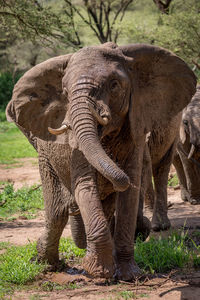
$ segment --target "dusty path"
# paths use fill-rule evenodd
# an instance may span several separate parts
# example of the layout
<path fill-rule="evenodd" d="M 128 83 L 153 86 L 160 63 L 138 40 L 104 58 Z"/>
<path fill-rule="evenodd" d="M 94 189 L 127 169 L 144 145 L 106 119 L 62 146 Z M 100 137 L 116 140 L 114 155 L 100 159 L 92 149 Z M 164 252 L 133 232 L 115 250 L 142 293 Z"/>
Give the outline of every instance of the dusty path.
<path fill-rule="evenodd" d="M 27 158 L 25 159 L 18 159 L 18 163 L 13 165 L 9 165 L 9 167 L 6 166 L 8 165 L 0 165 L 0 181 L 6 181 L 13 182 L 14 184 L 14 188 L 16 189 L 20 188 L 25 185 L 32 186 L 30 185 L 36 184 L 40 182 L 40 178 L 38 164 L 38 159 L 36 158 Z"/>
<path fill-rule="evenodd" d="M 55 283 L 63 284 L 76 283 L 80 287 L 73 290 L 69 289 L 65 289 L 60 291 L 36 291 L 41 284 L 40 280 L 36 281 L 35 288 L 31 287 L 29 291 L 23 291 L 15 292 L 11 299 L 62 299 L 89 299 L 94 300 L 98 299 L 105 300 L 134 299 L 150 299 L 155 300 L 159 299 L 168 300 L 200 300 L 200 271 L 190 274 L 176 275 L 148 280 L 144 283 L 135 283 L 123 284 L 125 283 L 107 285 L 104 281 L 95 280 L 82 275 L 75 275 L 64 273 L 57 273 L 47 274 L 45 280 L 49 280 Z M 26 244 L 27 242 L 36 240 L 42 233 L 44 225 L 44 213 L 40 212 L 37 218 L 30 220 L 18 219 L 11 222 L 0 222 L 0 242 L 4 241 L 8 241 L 13 244 L 20 245 Z M 173 204 L 168 213 L 173 228 L 179 228 L 183 225 L 192 230 L 200 230 L 200 205 L 193 206 L 187 203 L 182 202 L 180 198 L 180 191 L 169 187 L 168 192 L 168 200 Z M 22 166 L 17 168 L 7 169 L 0 166 L 0 181 L 9 181 L 14 182 L 14 187 L 19 188 L 25 185 L 31 185 L 35 183 L 40 183 L 39 173 L 36 159 L 26 159 L 21 162 Z M 69 224 L 64 231 L 63 236 L 67 237 L 70 236 Z"/>
<path fill-rule="evenodd" d="M 27 220 L 22 218 L 19 218 L 10 222 L 0 222 L 0 242 L 9 242 L 16 245 L 23 245 L 29 242 L 37 240 L 42 233 L 44 226 L 44 212 L 40 212 L 36 218 L 31 220 Z M 13 166 L 10 168 L 6 168 L 5 165 L 0 165 L 0 181 L 6 181 L 14 183 L 15 190 L 24 186 L 30 186 L 34 184 L 41 184 L 40 176 L 38 167 L 37 158 L 27 158 L 25 159 L 18 159 L 19 163 L 18 162 L 17 167 Z M 63 237 L 67 237 L 71 236 L 69 225 L 67 225 L 63 233 Z"/>

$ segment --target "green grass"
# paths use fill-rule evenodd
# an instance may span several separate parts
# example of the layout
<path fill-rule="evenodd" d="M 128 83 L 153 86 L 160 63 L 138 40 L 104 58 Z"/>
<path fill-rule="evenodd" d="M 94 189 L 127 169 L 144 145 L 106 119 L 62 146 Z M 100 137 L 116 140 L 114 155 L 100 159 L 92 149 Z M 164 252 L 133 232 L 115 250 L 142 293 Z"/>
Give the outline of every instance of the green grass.
<path fill-rule="evenodd" d="M 36 255 L 36 243 L 32 244 L 29 244 L 23 247 L 19 247 L 13 246 L 7 249 L 6 253 L 0 255 L 0 300 L 5 294 L 12 293 L 17 286 L 21 286 L 28 282 L 33 281 L 36 275 L 37 275 L 45 269 L 45 264 L 40 264 L 36 261 L 31 262 L 30 259 Z"/>
<path fill-rule="evenodd" d="M 169 271 L 176 268 L 184 268 L 188 266 L 196 267 L 200 265 L 200 247 L 196 246 L 192 241 L 187 232 L 181 231 L 183 232 L 172 232 L 168 238 L 164 238 L 160 237 L 157 240 L 155 237 L 151 237 L 148 242 L 143 242 L 138 239 L 135 248 L 135 259 L 140 268 L 148 272 L 153 273 L 157 272 L 161 273 Z"/>
<path fill-rule="evenodd" d="M 177 174 L 173 175 L 173 177 L 169 178 L 168 182 L 168 186 L 169 186 L 173 187 L 178 185 L 179 183 L 177 175 L 175 175 Z"/>
<path fill-rule="evenodd" d="M 157 238 L 151 237 L 149 241 L 145 242 L 142 242 L 138 239 L 135 246 L 135 259 L 139 266 L 146 272 L 154 273 L 159 272 L 163 273 L 168 272 L 173 269 L 191 267 L 200 267 L 200 246 L 197 246 L 190 238 L 186 232 L 182 231 L 183 232 L 172 232 L 168 238 Z M 4 295 L 12 292 L 12 291 L 20 286 L 23 288 L 29 282 L 34 280 L 37 275 L 45 269 L 46 264 L 39 264 L 37 261 L 33 262 L 29 261 L 36 255 L 36 242 L 22 247 L 3 245 L 1 246 L 8 250 L 0 256 L 0 298 Z M 59 251 L 67 261 L 71 260 L 72 265 L 81 259 L 85 254 L 85 250 L 82 250 L 76 247 L 73 241 L 69 238 L 63 238 L 60 240 Z M 68 285 L 62 286 L 49 282 L 45 282 L 44 286 L 40 286 L 42 290 L 58 290 L 68 288 L 75 289 L 79 287 L 76 284 L 71 286 Z M 135 295 L 130 291 L 121 291 L 120 296 L 124 299 L 130 299 Z"/>
<path fill-rule="evenodd" d="M 31 243 L 25 246 L 12 246 L 8 247 L 7 243 L 1 243 L 0 246 L 8 249 L 4 254 L 0 255 L 0 299 L 6 294 L 11 293 L 17 288 L 26 284 L 29 282 L 34 280 L 36 276 L 44 270 L 47 265 L 39 263 L 37 261 L 31 261 L 31 259 L 37 255 L 36 247 L 36 243 Z M 85 250 L 78 249 L 70 238 L 62 238 L 60 241 L 59 251 L 63 252 L 64 258 L 77 260 L 83 257 L 85 253 Z M 42 288 L 44 290 L 58 290 L 66 288 L 74 289 L 78 287 L 76 284 L 72 284 L 64 286 L 60 286 L 57 284 L 46 282 Z"/>
<path fill-rule="evenodd" d="M 63 257 L 68 260 L 73 260 L 73 261 L 78 258 L 79 259 L 85 256 L 86 250 L 78 248 L 74 243 L 71 238 L 61 238 L 59 248 L 59 250 L 62 254 L 63 252 Z"/>
<path fill-rule="evenodd" d="M 0 122 L 0 164 L 11 164 L 16 163 L 18 158 L 35 157 L 37 157 L 37 153 L 33 147 L 28 141 L 27 139 L 22 133 L 16 126 L 14 123 L 9 123 L 7 121 L 3 122 Z"/>
<path fill-rule="evenodd" d="M 0 242 L 0 250 L 7 249 L 9 246 L 10 248 L 10 246 L 9 242 Z"/>
<path fill-rule="evenodd" d="M 42 193 L 42 188 L 37 186 L 27 187 L 22 188 L 15 191 L 13 187 L 13 184 L 7 184 L 4 188 L 0 195 L 0 219 L 6 220 L 7 219 L 12 217 L 16 213 L 27 217 L 28 218 L 33 218 L 35 213 L 36 214 L 38 210 L 44 209 Z"/>

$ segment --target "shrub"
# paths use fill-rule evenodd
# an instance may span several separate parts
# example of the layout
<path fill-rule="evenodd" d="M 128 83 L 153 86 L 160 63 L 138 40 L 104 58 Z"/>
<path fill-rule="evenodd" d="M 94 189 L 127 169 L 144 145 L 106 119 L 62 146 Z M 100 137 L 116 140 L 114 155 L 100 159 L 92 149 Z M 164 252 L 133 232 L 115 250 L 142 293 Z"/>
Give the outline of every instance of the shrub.
<path fill-rule="evenodd" d="M 12 74 L 9 72 L 5 72 L 1 74 L 0 75 L 0 108 L 1 110 L 5 109 L 5 108 L 7 104 L 11 98 L 12 96 L 12 92 L 15 84 L 22 75 L 22 74 L 19 73 L 13 78 Z"/>

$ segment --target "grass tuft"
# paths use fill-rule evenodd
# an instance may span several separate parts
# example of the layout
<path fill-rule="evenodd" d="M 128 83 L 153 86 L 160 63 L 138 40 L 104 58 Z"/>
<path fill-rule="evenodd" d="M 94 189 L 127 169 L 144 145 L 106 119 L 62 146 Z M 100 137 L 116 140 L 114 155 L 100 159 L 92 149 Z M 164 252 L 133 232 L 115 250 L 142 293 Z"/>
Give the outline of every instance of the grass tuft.
<path fill-rule="evenodd" d="M 63 252 L 63 257 L 68 260 L 78 260 L 84 256 L 86 252 L 86 250 L 85 249 L 81 249 L 77 247 L 71 238 L 62 238 L 60 239 L 59 250 L 62 254 Z"/>
<path fill-rule="evenodd" d="M 178 178 L 176 174 L 173 174 L 175 175 L 171 175 L 173 176 L 169 178 L 168 181 L 168 186 L 169 186 L 173 187 L 178 185 L 179 183 Z"/>
<path fill-rule="evenodd" d="M 33 258 L 36 254 L 36 243 L 32 243 L 25 246 L 19 246 L 21 247 L 13 246 L 9 247 L 6 252 L 0 256 L 0 300 L 6 294 L 12 293 L 15 288 L 19 285 L 21 286 L 30 281 L 33 281 L 36 276 L 45 269 L 46 265 L 44 264 L 39 264 L 37 261 L 31 262 L 31 258 Z"/>
<path fill-rule="evenodd" d="M 148 242 L 143 242 L 138 238 L 135 247 L 135 259 L 140 268 L 147 272 L 153 273 L 157 272 L 160 273 L 167 272 L 173 269 L 178 268 L 183 268 L 187 266 L 193 266 L 198 265 L 198 257 L 200 254 L 200 249 L 194 248 L 196 247 L 191 247 L 191 243 L 187 243 L 190 239 L 187 232 L 181 231 L 183 232 L 172 232 L 168 238 L 164 238 L 160 237 L 157 240 L 155 237 L 151 237 Z"/>
<path fill-rule="evenodd" d="M 34 215 L 39 209 L 43 209 L 44 207 L 42 193 L 42 188 L 37 186 L 27 187 L 22 188 L 15 191 L 13 187 L 13 184 L 6 184 L 3 190 L 0 195 L 0 218 L 4 220 L 16 213 L 20 213 L 22 215 L 27 216 L 27 218 L 33 217 L 33 213 Z"/>
<path fill-rule="evenodd" d="M 40 264 L 36 261 L 32 262 L 30 260 L 37 254 L 36 249 L 36 245 L 34 242 L 33 244 L 29 244 L 25 246 L 17 247 L 18 246 L 13 246 L 7 249 L 6 253 L 2 254 L 0 257 L 0 280 L 5 282 L 10 283 L 21 285 L 24 284 L 29 281 L 32 281 L 35 277 L 37 275 L 43 270 L 44 270 L 45 265 L 44 264 Z"/>
<path fill-rule="evenodd" d="M 37 153 L 33 147 L 28 141 L 27 139 L 22 133 L 16 126 L 14 123 L 10 123 L 6 121 L 4 122 L 0 122 L 0 164 L 11 164 L 16 163 L 18 158 L 33 157 L 37 157 Z"/>

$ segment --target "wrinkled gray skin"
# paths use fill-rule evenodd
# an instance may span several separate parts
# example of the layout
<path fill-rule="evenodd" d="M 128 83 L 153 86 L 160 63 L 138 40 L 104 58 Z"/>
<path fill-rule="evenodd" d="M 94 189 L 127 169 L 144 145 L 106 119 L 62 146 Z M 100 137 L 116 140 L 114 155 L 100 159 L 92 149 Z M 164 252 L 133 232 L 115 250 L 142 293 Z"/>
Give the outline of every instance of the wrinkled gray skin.
<path fill-rule="evenodd" d="M 86 242 L 82 239 L 80 215 L 72 217 L 72 229 L 75 240 L 82 247 L 87 243 L 87 253 L 83 261 L 83 266 L 87 272 L 94 276 L 99 276 L 108 278 L 114 276 L 119 279 L 130 280 L 136 277 L 140 271 L 134 260 L 134 238 L 138 208 L 140 185 L 146 134 L 160 124 L 166 124 L 186 106 L 195 91 L 196 79 L 193 73 L 182 60 L 167 50 L 153 46 L 136 44 L 118 47 L 111 42 L 100 46 L 86 47 L 73 54 L 66 55 L 51 59 L 34 67 L 19 80 L 15 87 L 12 99 L 7 107 L 7 118 L 15 122 L 38 151 L 40 172 L 42 181 L 46 215 L 45 233 L 38 239 L 37 248 L 39 259 L 46 260 L 54 266 L 59 262 L 58 247 L 59 239 L 68 220 L 69 212 L 76 210 L 76 204 L 79 208 L 86 233 Z M 116 219 L 112 238 L 109 223 L 115 210 Z"/>
<path fill-rule="evenodd" d="M 145 232 L 146 229 L 140 228 L 142 223 L 141 220 L 143 220 L 143 205 L 144 201 L 146 206 L 152 211 L 153 211 L 153 215 L 151 223 L 151 228 L 155 231 L 166 230 L 171 226 L 170 221 L 167 215 L 168 209 L 167 198 L 167 194 L 168 176 L 173 159 L 176 151 L 176 147 L 178 139 L 178 136 L 181 119 L 181 113 L 180 113 L 172 119 L 167 126 L 163 127 L 159 127 L 153 130 L 150 135 L 148 141 L 144 154 L 141 188 L 140 201 L 137 224 L 137 230 L 140 232 Z M 154 182 L 154 188 L 152 182 L 152 175 Z"/>
<path fill-rule="evenodd" d="M 196 92 L 188 106 L 183 110 L 182 119 L 180 130 L 180 140 L 177 147 L 177 152 L 173 163 L 176 169 L 180 185 L 181 191 L 181 196 L 183 201 L 188 201 L 192 204 L 200 204 L 200 86 L 198 86 Z M 194 153 L 190 152 L 193 144 L 194 148 Z M 190 158 L 187 157 L 190 155 Z"/>

